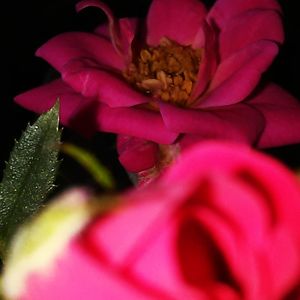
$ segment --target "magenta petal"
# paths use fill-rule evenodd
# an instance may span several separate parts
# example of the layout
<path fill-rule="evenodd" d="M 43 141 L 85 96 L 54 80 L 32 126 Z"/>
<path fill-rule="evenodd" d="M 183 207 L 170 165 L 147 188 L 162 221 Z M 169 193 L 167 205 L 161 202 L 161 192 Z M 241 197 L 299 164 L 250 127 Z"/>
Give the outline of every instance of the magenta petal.
<path fill-rule="evenodd" d="M 98 35 L 89 33 L 79 32 L 70 32 L 61 34 L 49 40 L 37 50 L 36 55 L 44 59 L 60 72 L 64 65 L 70 61 L 76 59 L 85 58 L 87 57 L 92 60 L 97 64 L 105 67 L 111 69 L 123 70 L 125 66 L 123 59 L 115 51 L 111 43 L 106 39 Z"/>
<path fill-rule="evenodd" d="M 126 63 L 130 63 L 132 60 L 132 45 L 131 45 L 134 39 L 137 28 L 139 23 L 139 19 L 137 18 L 122 18 L 120 19 L 119 20 L 120 26 L 122 33 L 127 41 L 128 45 L 127 46 L 127 53 L 125 56 Z M 109 23 L 105 23 L 98 26 L 94 29 L 94 33 L 108 40 L 109 42 L 111 39 L 109 29 Z"/>
<path fill-rule="evenodd" d="M 260 135 L 264 127 L 264 120 L 261 113 L 245 104 L 237 104 L 216 109 L 206 110 L 183 109 L 169 104 L 162 103 L 160 106 L 162 115 L 167 128 L 175 132 L 182 133 L 191 134 L 208 139 L 216 139 L 231 140 L 238 142 L 249 144 L 255 143 Z"/>
<path fill-rule="evenodd" d="M 88 7 L 96 7 L 102 10 L 106 15 L 108 19 L 108 21 L 109 27 L 108 27 L 112 43 L 116 51 L 117 52 L 122 56 L 123 52 L 122 51 L 122 46 L 120 29 L 118 21 L 114 16 L 113 13 L 109 7 L 103 2 L 99 0 L 85 0 L 78 2 L 76 5 L 76 9 L 78 12 Z"/>
<path fill-rule="evenodd" d="M 64 125 L 75 128 L 80 132 L 86 135 L 91 135 L 95 130 L 95 126 L 91 123 L 93 122 L 92 117 L 96 111 L 91 99 L 82 97 L 81 95 L 75 92 L 61 80 L 56 80 L 20 94 L 15 97 L 15 102 L 23 107 L 39 114 L 43 113 L 49 110 L 56 102 L 59 98 L 60 110 L 60 122 Z"/>
<path fill-rule="evenodd" d="M 125 56 L 126 63 L 128 63 L 132 62 L 132 44 L 136 34 L 137 30 L 138 30 L 139 20 L 138 18 L 121 18 L 119 21 L 120 25 L 120 29 L 122 34 L 123 41 L 124 40 L 123 45 Z"/>
<path fill-rule="evenodd" d="M 92 31 L 96 34 L 108 40 L 109 42 L 110 40 L 109 26 L 108 23 L 104 23 L 99 25 Z"/>
<path fill-rule="evenodd" d="M 262 40 L 248 46 L 237 52 L 222 62 L 218 67 L 211 83 L 208 91 L 204 98 L 199 100 L 196 107 L 213 107 L 233 104 L 241 101 L 247 97 L 254 89 L 260 80 L 262 74 L 270 65 L 278 52 L 278 47 L 274 42 Z"/>
<path fill-rule="evenodd" d="M 284 168 L 275 161 L 254 152 L 249 148 L 238 148 L 233 144 L 202 143 L 204 144 L 196 146 L 187 154 L 182 156 L 181 160 L 174 168 L 167 171 L 164 180 L 170 183 L 178 181 L 184 186 L 199 186 L 199 178 L 207 178 L 212 191 L 207 210 L 199 210 L 198 216 L 227 258 L 228 264 L 236 278 L 244 287 L 248 295 L 247 299 L 261 299 L 262 293 L 266 293 L 263 299 L 274 299 L 276 294 L 278 299 L 284 299 L 280 295 L 284 295 L 292 280 L 297 278 L 297 267 L 299 263 L 296 244 L 299 234 L 297 223 L 299 224 L 298 212 L 300 208 L 299 203 L 299 189 L 297 180 Z M 254 200 L 259 202 L 248 205 Z M 203 166 L 195 169 L 195 165 Z M 227 197 L 229 192 L 232 197 Z M 276 269 L 281 275 L 276 274 Z M 288 254 L 282 256 L 282 252 Z M 200 194 L 199 189 L 195 189 Z"/>
<path fill-rule="evenodd" d="M 211 80 L 215 72 L 217 65 L 217 53 L 218 49 L 217 38 L 216 34 L 213 28 L 204 20 L 203 24 L 196 34 L 195 39 L 193 44 L 194 48 L 201 48 L 203 49 L 201 57 L 201 61 L 199 70 L 197 76 L 196 86 L 194 88 L 191 96 L 192 100 L 197 99 L 204 91 L 207 87 L 208 84 Z"/>
<path fill-rule="evenodd" d="M 162 37 L 166 37 L 186 46 L 192 44 L 197 32 L 203 21 L 206 14 L 206 10 L 203 4 L 197 0 L 154 0 L 150 7 L 147 18 L 147 43 L 150 45 L 157 45 Z"/>
<path fill-rule="evenodd" d="M 149 169 L 155 165 L 158 159 L 158 150 L 159 152 L 158 145 L 155 143 L 151 142 L 141 139 L 129 136 L 122 135 L 118 135 L 117 140 L 117 147 L 119 155 L 119 160 L 126 170 L 130 172 L 139 172 L 144 170 Z"/>
<path fill-rule="evenodd" d="M 140 248 L 137 248 L 133 256 L 134 264 L 131 271 L 141 280 L 151 286 L 153 286 L 160 290 L 164 291 L 167 297 L 159 297 L 154 299 L 167 300 L 176 300 L 189 299 L 196 300 L 213 299 L 206 296 L 203 290 L 197 286 L 190 285 L 184 273 L 181 269 L 181 264 L 179 260 L 181 250 L 178 244 L 182 247 L 181 241 L 177 241 L 178 231 L 181 226 L 176 218 L 172 216 L 179 215 L 179 211 L 174 211 L 174 206 L 164 208 L 170 211 L 153 222 L 140 240 L 147 239 L 147 243 L 139 244 Z M 206 242 L 201 239 L 201 236 L 198 231 L 193 234 L 193 237 L 189 236 L 193 241 L 189 243 L 195 247 L 186 250 L 186 255 L 191 260 L 198 261 L 200 260 L 205 261 L 205 257 L 202 256 L 202 247 L 201 242 Z M 170 199 L 162 198 L 153 198 L 152 201 L 159 200 L 167 202 Z M 179 181 L 170 186 L 169 189 L 176 189 L 175 185 L 180 184 Z M 201 267 L 204 273 L 205 271 L 202 263 Z M 181 234 L 185 235 L 186 231 Z M 169 218 L 165 218 L 169 215 Z"/>
<path fill-rule="evenodd" d="M 259 93 L 250 100 L 249 104 L 262 112 L 266 120 L 266 126 L 257 146 L 264 148 L 265 147 L 275 147 L 300 142 L 300 105 L 299 100 L 295 99 L 294 97 L 278 86 L 274 84 L 269 84 Z"/>
<path fill-rule="evenodd" d="M 135 31 L 137 26 L 136 20 L 124 18 L 124 19 L 117 20 L 108 6 L 104 2 L 97 0 L 84 0 L 77 3 L 76 7 L 77 11 L 79 11 L 87 7 L 93 6 L 98 8 L 102 10 L 106 15 L 108 19 L 109 25 L 108 29 L 109 29 L 111 40 L 116 52 L 120 54 L 124 58 L 127 63 L 131 60 L 131 44 L 135 35 Z"/>
<path fill-rule="evenodd" d="M 56 80 L 46 84 L 20 94 L 15 97 L 15 101 L 20 105 L 25 108 L 35 112 L 39 114 L 43 113 L 49 110 L 55 103 L 59 98 L 60 104 L 60 114 L 61 120 L 64 124 L 68 124 L 71 117 L 76 110 L 79 105 L 85 100 L 81 95 L 74 92 L 73 90 L 60 80 Z"/>
<path fill-rule="evenodd" d="M 277 42 L 282 43 L 284 39 L 284 33 L 281 18 L 277 11 L 256 9 L 254 10 L 247 11 L 229 20 L 221 31 L 219 39 L 220 45 L 220 51 L 221 61 L 242 48 L 250 44 L 260 40 L 271 40 Z"/>
<path fill-rule="evenodd" d="M 209 12 L 208 17 L 209 20 L 220 28 L 222 28 L 226 22 L 235 16 L 244 12 L 248 10 L 256 9 L 273 10 L 280 12 L 281 8 L 277 0 L 242 0 L 244 1 L 238 0 L 217 0 L 216 2 Z"/>
<path fill-rule="evenodd" d="M 24 300 L 42 300 L 64 299 L 81 300 L 110 299 L 153 300 L 154 298 L 148 295 L 140 288 L 136 284 L 129 280 L 129 276 L 120 270 L 113 272 L 110 266 L 106 262 L 101 260 L 97 257 L 93 257 L 92 249 L 86 249 L 77 243 L 72 243 L 58 260 L 50 271 L 42 275 L 31 273 L 28 277 L 26 288 L 22 298 Z"/>
<path fill-rule="evenodd" d="M 121 271 L 127 282 L 134 280 L 135 286 L 143 288 L 145 295 L 141 299 L 165 300 L 194 299 L 200 300 L 207 299 L 202 291 L 194 288 L 186 283 L 178 266 L 178 251 L 174 240 L 176 236 L 177 226 L 176 220 L 173 220 L 175 202 L 180 201 L 177 193 L 154 188 L 153 190 L 143 193 L 139 195 L 132 193 L 125 200 L 135 204 L 130 207 L 119 210 L 120 213 L 112 215 L 102 222 L 95 223 L 91 226 L 91 230 L 85 234 L 85 244 L 94 250 L 93 255 L 96 251 L 100 252 L 101 257 L 107 257 L 108 265 L 114 267 L 113 271 L 117 273 Z M 131 297 L 127 298 L 109 297 L 107 299 L 125 299 L 131 300 Z M 182 187 L 181 191 L 186 188 Z"/>
<path fill-rule="evenodd" d="M 87 97 L 94 97 L 111 107 L 120 107 L 118 106 L 126 107 L 149 102 L 150 98 L 132 88 L 122 77 L 113 74 L 108 71 L 101 69 L 92 61 L 87 58 L 81 58 L 83 59 L 70 61 L 62 70 L 62 79 L 66 82 L 76 91 Z"/>
<path fill-rule="evenodd" d="M 111 108 L 104 104 L 101 104 L 97 117 L 98 130 L 103 131 L 132 136 L 143 139 L 152 141 L 163 144 L 170 144 L 177 138 L 178 134 L 167 129 L 159 113 L 150 110 L 139 108 Z"/>

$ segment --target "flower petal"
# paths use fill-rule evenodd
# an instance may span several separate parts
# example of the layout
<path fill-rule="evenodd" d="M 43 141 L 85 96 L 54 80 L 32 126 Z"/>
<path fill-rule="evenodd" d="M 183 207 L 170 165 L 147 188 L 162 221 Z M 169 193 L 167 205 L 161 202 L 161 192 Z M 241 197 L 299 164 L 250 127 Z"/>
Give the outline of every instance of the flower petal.
<path fill-rule="evenodd" d="M 205 205 L 206 209 L 202 208 L 198 215 L 201 222 L 205 225 L 227 257 L 231 267 L 239 280 L 243 282 L 250 299 L 260 298 L 263 292 L 268 294 L 263 299 L 272 299 L 277 295 L 284 295 L 286 287 L 292 283 L 291 278 L 296 279 L 299 262 L 295 241 L 299 236 L 296 218 L 300 209 L 298 184 L 296 180 L 288 170 L 269 158 L 253 153 L 249 147 L 238 153 L 234 151 L 235 145 L 223 143 L 221 148 L 213 143 L 204 143 L 202 147 L 196 146 L 190 150 L 189 155 L 183 155 L 175 170 L 170 170 L 164 180 L 171 183 L 179 180 L 183 186 L 199 186 L 199 177 L 206 175 L 205 167 L 209 168 L 212 176 L 207 178 L 213 192 Z M 286 276 L 275 276 L 271 279 L 265 274 L 274 270 L 275 266 L 279 267 Z M 280 255 L 281 251 L 290 255 L 286 265 L 284 264 L 285 256 Z M 279 226 L 270 227 L 274 220 Z M 257 268 L 257 262 L 265 262 L 264 264 Z M 203 168 L 194 169 L 194 165 L 201 165 Z M 271 246 L 272 242 L 276 241 L 277 247 Z M 295 213 L 291 213 L 290 207 L 294 208 Z M 229 191 L 231 196 L 229 200 L 227 196 Z M 283 228 L 289 228 L 285 233 Z M 261 202 L 254 203 L 253 199 Z M 271 241 L 265 240 L 267 236 Z M 190 172 L 192 167 L 195 172 Z M 289 195 L 288 200 L 284 195 Z M 201 201 L 206 198 L 200 197 Z M 256 249 L 261 249 L 258 253 Z M 278 278 L 282 282 L 277 282 Z M 257 233 L 254 237 L 253 232 Z M 274 286 L 278 289 L 276 292 Z M 197 192 L 201 194 L 197 188 Z"/>
<path fill-rule="evenodd" d="M 201 27 L 198 31 L 195 37 L 193 45 L 194 48 L 202 48 L 200 65 L 198 73 L 195 87 L 193 89 L 191 97 L 192 101 L 198 98 L 204 91 L 207 87 L 208 84 L 211 80 L 216 70 L 217 64 L 217 39 L 216 34 L 213 28 L 205 20 Z"/>
<path fill-rule="evenodd" d="M 282 295 L 283 300 L 286 296 L 295 286 L 299 286 L 299 271 L 300 261 L 298 244 L 295 238 L 297 236 L 292 234 L 284 228 L 280 228 L 275 232 L 274 232 L 271 239 L 266 240 L 265 249 L 276 249 L 276 251 L 268 251 L 265 254 L 265 258 L 268 263 L 267 267 L 269 268 L 268 276 L 269 280 L 273 283 L 272 292 L 273 290 L 273 296 L 268 298 L 274 298 Z M 289 299 L 300 299 L 295 297 Z M 282 255 L 283 252 L 286 255 Z"/>
<path fill-rule="evenodd" d="M 27 289 L 22 297 L 25 300 L 40 300 L 65 299 L 80 300 L 84 299 L 88 300 L 92 300 L 97 298 L 102 299 L 127 299 L 138 300 L 142 299 L 149 300 L 157 299 L 155 297 L 147 294 L 135 284 L 129 280 L 129 277 L 123 272 L 112 272 L 110 267 L 97 258 L 93 257 L 92 249 L 86 249 L 77 243 L 72 243 L 64 253 L 57 261 L 50 274 L 42 275 L 31 274 L 28 279 L 26 287 Z"/>
<path fill-rule="evenodd" d="M 153 189 L 153 191 L 146 193 L 141 192 L 140 197 L 132 193 L 133 199 L 130 196 L 123 200 L 136 204 L 121 210 L 119 214 L 114 214 L 105 220 L 92 224 L 90 231 L 85 234 L 85 244 L 90 244 L 93 249 L 101 253 L 100 256 L 107 258 L 110 266 L 114 265 L 116 269 L 122 271 L 124 268 L 130 272 L 129 282 L 133 279 L 137 287 L 147 287 L 146 291 L 147 295 L 156 295 L 156 299 L 207 299 L 200 297 L 202 290 L 194 289 L 183 280 L 179 269 L 176 264 L 177 256 L 174 240 L 176 232 L 176 223 L 170 222 L 170 220 L 173 210 L 170 202 L 179 200 L 177 195 L 170 193 L 166 194 L 166 192 L 160 189 Z M 123 276 L 128 274 L 128 272 L 122 272 Z M 147 197 L 147 202 L 143 196 Z M 130 231 L 130 235 L 126 234 Z M 160 201 L 163 199 L 167 201 Z"/>
<path fill-rule="evenodd" d="M 104 104 L 102 104 L 97 115 L 98 130 L 103 131 L 132 136 L 143 139 L 152 141 L 163 144 L 170 144 L 177 138 L 178 134 L 171 131 L 166 128 L 161 116 L 158 112 L 140 108 L 111 108 Z"/>
<path fill-rule="evenodd" d="M 280 43 L 282 43 L 284 39 L 284 33 L 281 18 L 277 11 L 258 9 L 253 10 L 249 10 L 229 20 L 221 31 L 219 36 L 220 50 L 220 57 L 221 61 L 237 51 L 250 44 L 262 40 L 271 40 Z"/>
<path fill-rule="evenodd" d="M 109 42 L 110 40 L 109 26 L 108 23 L 104 23 L 99 25 L 94 28 L 93 32 L 98 35 L 108 40 Z"/>
<path fill-rule="evenodd" d="M 131 44 L 135 35 L 135 31 L 137 27 L 136 19 L 131 20 L 126 18 L 118 20 L 115 18 L 112 12 L 108 6 L 104 2 L 97 0 L 84 0 L 77 3 L 76 7 L 77 11 L 81 11 L 83 9 L 87 7 L 92 7 L 90 6 L 96 7 L 102 10 L 106 15 L 108 19 L 109 23 L 108 29 L 109 29 L 111 40 L 114 47 L 117 53 L 124 58 L 128 64 L 131 60 Z"/>
<path fill-rule="evenodd" d="M 124 50 L 126 63 L 128 63 L 132 62 L 132 44 L 135 37 L 140 24 L 140 20 L 137 18 L 122 18 L 120 19 L 119 19 L 121 34 L 122 32 L 122 38 L 126 41 L 122 42 L 124 43 Z"/>
<path fill-rule="evenodd" d="M 71 32 L 58 35 L 48 41 L 36 51 L 36 55 L 44 59 L 55 68 L 59 71 L 61 71 L 64 65 L 70 61 L 76 59 L 85 58 L 87 57 L 92 60 L 97 64 L 110 69 L 123 70 L 125 66 L 123 59 L 115 51 L 111 43 L 106 39 L 96 34 L 81 32 Z"/>
<path fill-rule="evenodd" d="M 182 155 L 176 167 L 166 172 L 164 176 L 166 183 L 172 183 L 180 180 L 181 184 L 187 188 L 191 188 L 199 186 L 199 178 L 209 170 L 209 172 L 223 170 L 224 174 L 228 174 L 237 180 L 255 184 L 258 183 L 257 188 L 261 189 L 264 187 L 269 190 L 261 192 L 274 201 L 265 203 L 273 206 L 269 209 L 275 212 L 275 220 L 277 214 L 281 217 L 280 223 L 288 228 L 299 241 L 300 235 L 298 228 L 299 220 L 298 213 L 292 214 L 290 208 L 294 206 L 296 212 L 300 211 L 300 204 L 299 200 L 300 194 L 298 179 L 288 169 L 272 158 L 258 152 L 254 152 L 252 148 L 246 145 L 235 145 L 235 143 L 210 141 L 193 146 L 188 150 L 189 154 Z M 192 168 L 196 165 L 203 166 L 200 168 Z M 191 168 L 194 172 L 190 172 Z M 247 169 L 247 173 L 243 172 Z M 181 174 L 185 174 L 184 178 Z M 277 182 L 281 184 L 273 184 Z M 289 194 L 289 197 L 284 196 Z"/>
<path fill-rule="evenodd" d="M 278 47 L 274 42 L 261 40 L 246 47 L 235 53 L 221 63 L 218 67 L 211 83 L 209 89 L 204 98 L 199 100 L 197 107 L 213 107 L 233 104 L 241 101 L 247 97 L 254 89 L 260 80 L 262 73 L 265 72 L 272 62 L 278 51 Z"/>
<path fill-rule="evenodd" d="M 72 127 L 85 135 L 90 135 L 95 132 L 95 126 L 93 123 L 96 111 L 94 103 L 91 99 L 82 97 L 81 95 L 75 92 L 61 80 L 56 80 L 20 94 L 15 97 L 15 102 L 23 107 L 39 114 L 46 112 L 54 105 L 57 100 L 59 100 L 60 108 L 59 112 L 60 118 L 60 122 L 64 125 Z"/>
<path fill-rule="evenodd" d="M 197 0 L 153 0 L 148 13 L 147 20 L 147 43 L 150 45 L 157 45 L 162 37 L 166 37 L 179 43 L 185 45 L 191 45 L 197 32 L 203 21 L 206 14 L 206 10 L 203 4 Z"/>
<path fill-rule="evenodd" d="M 158 159 L 158 151 L 159 151 L 157 143 L 150 142 L 143 139 L 122 135 L 118 135 L 117 140 L 117 147 L 119 155 L 119 160 L 126 170 L 130 172 L 139 172 L 150 168 L 154 166 Z"/>
<path fill-rule="evenodd" d="M 203 110 L 185 109 L 163 103 L 160 106 L 163 119 L 168 129 L 174 132 L 197 135 L 199 137 L 204 137 L 207 139 L 213 139 L 232 140 L 236 142 L 251 144 L 255 143 L 260 135 L 264 127 L 264 120 L 261 113 L 245 104 L 238 104 L 207 111 Z"/>
<path fill-rule="evenodd" d="M 82 96 L 76 93 L 68 86 L 60 80 L 56 80 L 25 92 L 16 96 L 15 99 L 16 103 L 17 103 L 23 107 L 39 114 L 43 113 L 49 110 L 55 103 L 59 98 L 60 104 L 60 118 L 67 124 L 74 112 L 80 104 L 84 99 Z"/>
<path fill-rule="evenodd" d="M 106 104 L 112 107 L 126 107 L 149 102 L 150 98 L 132 88 L 121 76 L 112 73 L 101 68 L 91 60 L 87 58 L 82 58 L 78 60 L 72 60 L 61 69 L 63 80 L 69 84 L 75 91 L 86 97 L 93 97 Z"/>
<path fill-rule="evenodd" d="M 156 226 L 158 222 L 151 224 L 153 229 L 151 237 L 148 233 L 148 244 L 144 244 L 135 255 L 135 262 L 132 269 L 134 274 L 139 278 L 151 286 L 156 286 L 159 290 L 163 290 L 169 297 L 160 299 L 197 299 L 202 300 L 209 299 L 201 288 L 201 286 L 193 287 L 186 279 L 178 264 L 178 247 L 175 243 L 178 226 L 177 222 L 173 220 L 167 219 L 164 223 L 160 220 L 160 226 Z M 189 251 L 188 254 L 190 259 L 198 259 L 192 254 L 196 254 L 195 248 L 194 251 Z M 194 247 L 201 238 L 197 235 L 198 239 L 193 241 Z M 198 251 L 198 256 L 202 257 L 202 252 Z M 167 199 L 159 199 L 163 201 Z M 200 246 L 196 248 L 199 250 Z"/>
<path fill-rule="evenodd" d="M 220 28 L 222 28 L 226 22 L 235 16 L 244 12 L 248 10 L 255 9 L 264 9 L 275 10 L 281 13 L 281 8 L 277 0 L 242 0 L 244 1 L 236 0 L 217 0 L 216 2 L 209 12 L 208 17 L 209 20 Z"/>
<path fill-rule="evenodd" d="M 268 147 L 276 147 L 288 144 L 299 143 L 300 141 L 300 102 L 280 87 L 274 84 L 269 84 L 261 90 L 257 95 L 253 96 L 248 103 L 263 113 L 266 123 L 265 129 L 259 141 L 258 146 L 263 148 Z"/>

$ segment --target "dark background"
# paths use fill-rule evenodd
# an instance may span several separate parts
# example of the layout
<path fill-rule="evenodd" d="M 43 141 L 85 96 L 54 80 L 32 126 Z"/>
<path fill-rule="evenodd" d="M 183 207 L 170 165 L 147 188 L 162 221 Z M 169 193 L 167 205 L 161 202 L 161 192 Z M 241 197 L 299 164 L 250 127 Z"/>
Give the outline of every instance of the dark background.
<path fill-rule="evenodd" d="M 28 123 L 36 120 L 36 115 L 16 105 L 13 101 L 13 97 L 18 94 L 41 84 L 50 70 L 49 64 L 34 56 L 35 50 L 50 38 L 57 34 L 67 31 L 81 30 L 90 31 L 98 22 L 105 21 L 105 17 L 99 10 L 87 9 L 78 14 L 74 11 L 76 0 L 28 0 L 26 1 L 7 1 L 1 9 L 2 14 L 1 19 L 5 22 L 1 27 L 2 32 L 1 37 L 2 58 L 1 63 L 1 102 L 0 106 L 1 118 L 0 136 L 1 140 L 0 173 L 4 169 L 4 161 L 8 160 L 9 153 L 13 146 L 14 140 L 18 138 Z M 279 54 L 267 74 L 270 79 L 283 87 L 300 100 L 300 78 L 299 74 L 300 62 L 300 21 L 297 1 L 291 1 L 281 0 L 280 3 L 283 9 L 283 18 L 286 35 L 286 40 Z M 111 170 L 117 180 L 119 189 L 127 187 L 130 183 L 127 175 L 118 162 L 114 142 L 114 134 L 98 134 L 91 140 L 87 141 L 76 135 L 65 128 L 63 134 L 63 139 L 79 144 L 95 153 Z M 129 16 L 145 16 L 151 0 L 119 1 L 108 0 L 106 1 L 118 17 Z M 87 173 L 68 157 L 64 157 L 64 162 L 58 180 L 67 185 L 82 183 L 92 184 L 92 180 Z M 269 154 L 275 156 L 289 167 L 293 169 L 300 167 L 300 145 L 291 145 L 283 147 L 265 150 Z M 214 1 L 206 0 L 206 4 L 211 5 Z"/>

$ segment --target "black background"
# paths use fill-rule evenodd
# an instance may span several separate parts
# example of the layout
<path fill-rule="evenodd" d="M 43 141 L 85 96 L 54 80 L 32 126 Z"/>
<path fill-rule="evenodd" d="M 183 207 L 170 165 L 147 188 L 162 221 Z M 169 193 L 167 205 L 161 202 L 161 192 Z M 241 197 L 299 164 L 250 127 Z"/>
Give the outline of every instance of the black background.
<path fill-rule="evenodd" d="M 25 1 L 7 1 L 1 9 L 2 16 L 1 39 L 2 58 L 1 63 L 1 101 L 0 105 L 1 119 L 0 133 L 1 145 L 0 167 L 2 172 L 4 165 L 14 144 L 14 140 L 18 138 L 28 123 L 36 120 L 36 115 L 16 105 L 12 100 L 15 95 L 39 85 L 45 80 L 45 75 L 49 70 L 49 65 L 41 59 L 34 56 L 35 50 L 50 38 L 59 33 L 77 30 L 89 31 L 99 22 L 105 21 L 105 17 L 99 10 L 87 9 L 78 14 L 75 11 L 75 0 L 29 0 Z M 297 1 L 289 1 L 283 0 L 279 2 L 283 9 L 283 19 L 286 36 L 285 43 L 281 48 L 280 52 L 267 74 L 270 79 L 283 87 L 300 100 L 300 78 L 299 74 L 300 62 L 300 21 Z M 125 172 L 118 163 L 114 143 L 114 135 L 108 134 L 99 134 L 93 139 L 89 141 L 83 140 L 65 128 L 63 135 L 63 139 L 74 142 L 92 150 L 111 169 L 117 180 L 119 189 L 129 186 L 130 182 Z M 118 1 L 106 1 L 118 17 L 131 16 L 145 16 L 151 0 Z M 92 183 L 90 176 L 69 158 L 65 157 L 59 180 L 66 185 L 81 183 Z M 283 147 L 265 150 L 269 154 L 275 156 L 289 167 L 293 169 L 300 167 L 300 145 L 291 145 Z M 206 0 L 206 4 L 211 6 L 214 1 Z"/>

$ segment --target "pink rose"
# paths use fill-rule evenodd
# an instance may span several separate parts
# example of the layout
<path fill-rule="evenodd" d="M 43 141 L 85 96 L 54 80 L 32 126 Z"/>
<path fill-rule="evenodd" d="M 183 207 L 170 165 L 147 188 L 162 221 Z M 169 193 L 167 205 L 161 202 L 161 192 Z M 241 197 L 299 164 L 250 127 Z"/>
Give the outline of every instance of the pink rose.
<path fill-rule="evenodd" d="M 30 300 L 65 299 L 131 299 L 181 299 L 198 300 L 202 299 L 291 300 L 300 299 L 299 289 L 300 277 L 300 186 L 296 178 L 284 167 L 272 159 L 243 146 L 228 144 L 204 143 L 186 151 L 180 158 L 160 179 L 143 188 L 136 189 L 122 196 L 124 203 L 115 210 L 99 215 L 77 235 L 71 239 L 43 273 L 39 271 L 23 272 L 23 289 L 17 290 L 20 285 L 20 265 L 24 268 L 24 264 L 12 264 L 13 256 L 7 263 L 3 279 L 3 290 L 14 299 Z M 29 262 L 34 261 L 34 255 L 27 250 L 24 262 L 28 262 L 30 270 L 35 267 Z M 60 238 L 65 229 L 75 231 L 67 224 L 56 231 Z M 22 243 L 18 239 L 13 244 L 22 250 Z M 46 250 L 43 257 L 49 256 Z M 30 240 L 30 235 L 24 235 Z"/>
<path fill-rule="evenodd" d="M 159 158 L 159 148 L 161 144 L 165 145 L 174 144 L 184 147 L 204 139 L 225 139 L 262 147 L 271 147 L 300 142 L 300 103 L 281 88 L 271 83 L 264 83 L 258 87 L 262 75 L 268 68 L 278 52 L 278 45 L 282 43 L 284 38 L 279 5 L 276 0 L 217 0 L 208 12 L 203 3 L 197 0 L 153 0 L 145 20 L 130 18 L 115 19 L 110 9 L 99 0 L 83 0 L 76 5 L 78 11 L 90 6 L 98 7 L 107 15 L 108 23 L 100 26 L 92 33 L 80 32 L 69 32 L 56 36 L 39 48 L 36 54 L 48 62 L 61 73 L 61 78 L 45 85 L 24 93 L 16 97 L 17 103 L 38 113 L 48 110 L 59 96 L 61 104 L 61 122 L 86 132 L 103 131 L 120 134 L 121 139 L 133 140 L 119 148 L 120 160 L 129 171 L 139 171 L 152 167 Z M 142 155 L 136 160 L 135 150 Z"/>

